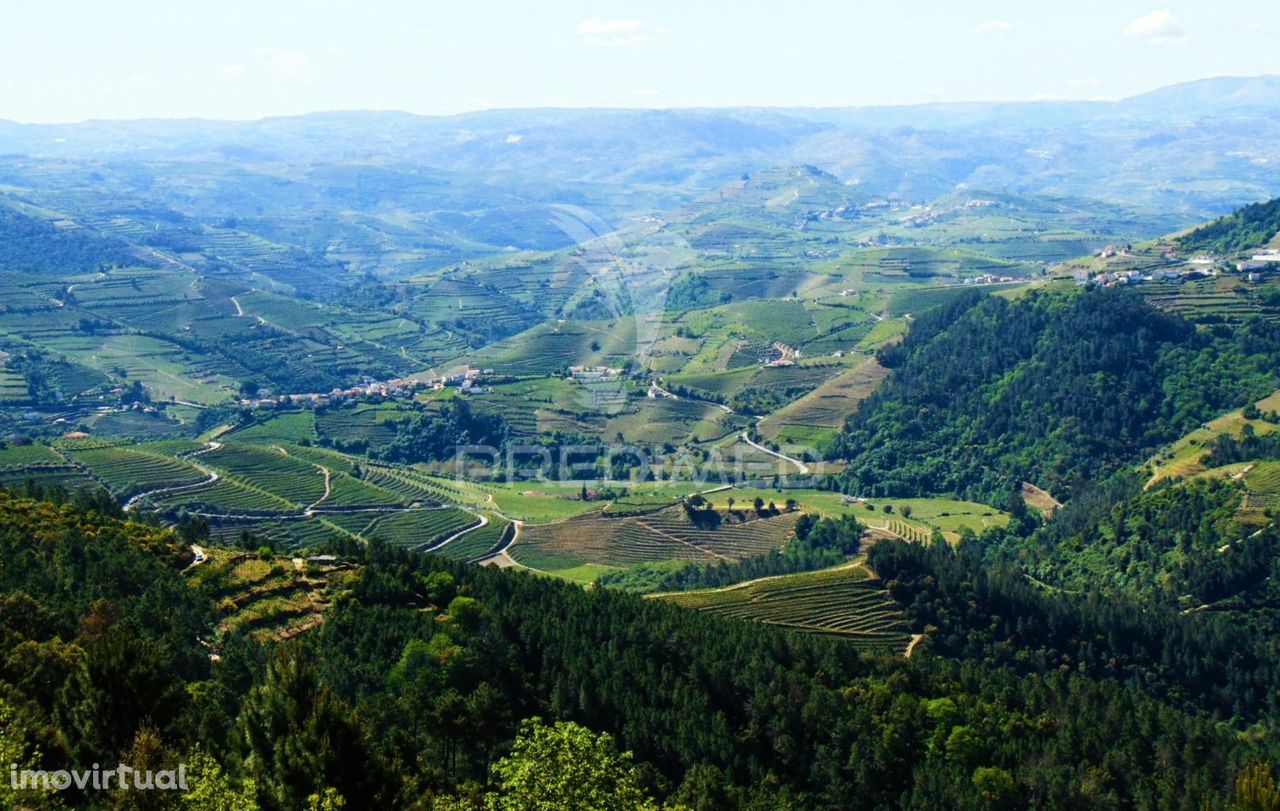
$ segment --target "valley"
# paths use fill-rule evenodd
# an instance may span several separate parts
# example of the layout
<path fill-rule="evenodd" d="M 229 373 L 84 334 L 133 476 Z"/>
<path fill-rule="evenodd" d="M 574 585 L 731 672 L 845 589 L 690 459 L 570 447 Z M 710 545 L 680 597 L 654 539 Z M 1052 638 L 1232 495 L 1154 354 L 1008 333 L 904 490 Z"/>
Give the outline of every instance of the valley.
<path fill-rule="evenodd" d="M 1207 80 L 1113 101 L 986 103 L 850 108 L 510 109 L 442 115 L 341 111 L 249 121 L 155 120 L 0 125 L 0 682 L 0 747 L 19 769 L 109 762 L 190 767 L 197 790 L 172 797 L 0 792 L 0 806 L 311 811 L 569 808 L 633 810 L 1139 808 L 1276 809 L 1280 751 L 1280 218 L 1275 77 Z M 575 34 L 596 44 L 656 45 L 677 34 L 633 21 L 586 20 Z"/>

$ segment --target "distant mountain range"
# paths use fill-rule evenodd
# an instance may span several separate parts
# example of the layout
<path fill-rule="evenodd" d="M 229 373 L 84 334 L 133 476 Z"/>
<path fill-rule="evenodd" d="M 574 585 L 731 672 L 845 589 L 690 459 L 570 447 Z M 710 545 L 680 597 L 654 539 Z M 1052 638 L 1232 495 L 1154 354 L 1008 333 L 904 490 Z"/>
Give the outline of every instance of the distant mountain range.
<path fill-rule="evenodd" d="M 514 188 L 533 183 L 567 189 L 577 184 L 645 184 L 668 203 L 690 199 L 746 172 L 777 165 L 812 164 L 874 195 L 918 201 L 966 188 L 1076 196 L 1209 216 L 1280 194 L 1280 76 L 1250 78 L 1215 78 L 1171 86 L 1115 102 L 958 103 L 895 107 L 760 109 L 566 109 L 496 110 L 441 117 L 391 112 L 332 112 L 246 122 L 191 120 L 93 121 L 67 125 L 28 125 L 0 121 L 0 168 L 48 159 L 111 163 L 162 160 L 232 165 L 251 171 L 278 164 L 300 166 L 340 162 L 414 164 L 426 170 Z"/>

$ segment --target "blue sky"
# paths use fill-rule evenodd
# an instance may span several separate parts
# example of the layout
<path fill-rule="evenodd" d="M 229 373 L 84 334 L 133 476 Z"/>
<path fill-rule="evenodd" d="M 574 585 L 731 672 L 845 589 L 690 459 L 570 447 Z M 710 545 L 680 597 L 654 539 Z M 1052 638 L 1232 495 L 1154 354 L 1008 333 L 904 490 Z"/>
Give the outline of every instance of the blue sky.
<path fill-rule="evenodd" d="M 919 103 L 935 101 L 1117 98 L 1168 84 L 1208 76 L 1280 73 L 1280 17 L 1273 0 L 1180 3 L 1078 0 L 1074 2 L 864 2 L 857 0 L 782 2 L 691 0 L 672 2 L 445 2 L 398 0 L 129 0 L 5 0 L 0 6 L 0 118 L 40 122 L 149 117 L 253 118 L 333 109 L 395 109 L 438 115 L 492 107 L 580 106 L 828 106 Z"/>

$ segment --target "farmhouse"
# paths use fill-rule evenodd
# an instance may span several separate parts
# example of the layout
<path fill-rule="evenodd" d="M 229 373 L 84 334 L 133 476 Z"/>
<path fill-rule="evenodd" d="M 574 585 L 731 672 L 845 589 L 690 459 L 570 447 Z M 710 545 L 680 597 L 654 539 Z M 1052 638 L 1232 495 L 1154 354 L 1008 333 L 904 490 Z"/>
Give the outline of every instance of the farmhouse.
<path fill-rule="evenodd" d="M 616 377 L 622 374 L 622 369 L 607 367 L 595 367 L 573 366 L 568 369 L 573 380 L 583 381 L 597 380 Z"/>

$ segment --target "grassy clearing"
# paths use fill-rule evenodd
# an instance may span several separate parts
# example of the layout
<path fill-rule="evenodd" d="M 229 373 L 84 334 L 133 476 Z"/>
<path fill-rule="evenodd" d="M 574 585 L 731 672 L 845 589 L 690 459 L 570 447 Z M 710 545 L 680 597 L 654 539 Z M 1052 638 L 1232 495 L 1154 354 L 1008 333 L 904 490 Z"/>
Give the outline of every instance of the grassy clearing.
<path fill-rule="evenodd" d="M 1247 424 L 1251 426 L 1256 434 L 1263 435 L 1277 430 L 1280 426 L 1260 419 L 1246 420 L 1241 408 L 1222 415 L 1204 424 L 1153 455 L 1146 463 L 1152 474 L 1147 483 L 1147 488 L 1164 479 L 1186 478 L 1206 471 L 1202 460 L 1208 444 L 1217 437 L 1227 435 L 1239 438 Z M 1269 412 L 1280 410 L 1280 390 L 1257 402 L 1260 411 Z"/>
<path fill-rule="evenodd" d="M 954 541 L 963 527 L 979 534 L 991 527 L 1007 525 L 1010 515 L 986 504 L 943 498 L 878 499 L 846 502 L 841 494 L 828 491 L 805 489 L 789 489 L 781 491 L 767 489 L 735 488 L 705 496 L 718 508 L 726 507 L 728 498 L 733 498 L 738 509 L 750 504 L 757 498 L 783 506 L 787 499 L 795 499 L 801 510 L 830 516 L 852 514 L 865 525 L 894 532 L 895 521 L 905 524 L 914 533 L 924 530 L 926 539 L 935 529 Z M 892 507 L 892 513 L 883 512 L 886 505 Z M 909 518 L 904 516 L 904 507 L 910 510 Z"/>

